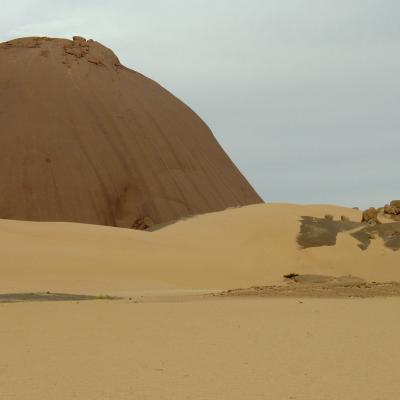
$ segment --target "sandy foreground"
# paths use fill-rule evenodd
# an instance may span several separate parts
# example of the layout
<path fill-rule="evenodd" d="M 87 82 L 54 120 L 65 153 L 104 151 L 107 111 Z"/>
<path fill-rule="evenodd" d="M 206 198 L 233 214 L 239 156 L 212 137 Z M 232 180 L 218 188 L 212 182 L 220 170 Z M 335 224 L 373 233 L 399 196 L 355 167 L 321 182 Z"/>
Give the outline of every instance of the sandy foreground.
<path fill-rule="evenodd" d="M 142 303 L 102 301 L 73 303 L 29 303 L 0 305 L 1 326 L 0 331 L 0 390 L 2 399 L 41 399 L 178 399 L 299 399 L 306 400 L 341 399 L 374 400 L 397 399 L 400 392 L 400 349 L 397 345 L 400 334 L 399 298 L 376 299 L 225 299 L 219 300 Z"/>
<path fill-rule="evenodd" d="M 343 215 L 354 221 L 360 221 L 360 211 L 334 206 L 303 206 L 271 204 L 253 206 L 200 216 L 177 223 L 155 232 L 144 232 L 82 224 L 0 221 L 0 293 L 50 292 L 120 296 L 120 300 L 0 303 L 0 400 L 95 399 L 231 399 L 378 400 L 397 399 L 400 392 L 400 349 L 397 345 L 400 334 L 400 297 L 336 298 L 308 297 L 302 288 L 301 296 L 280 297 L 242 294 L 235 296 L 208 295 L 204 293 L 227 289 L 247 288 L 253 285 L 285 285 L 283 275 L 289 273 L 331 275 L 337 277 L 350 275 L 376 282 L 400 281 L 400 252 L 387 248 L 379 237 L 373 239 L 367 250 L 362 250 L 348 232 L 338 233 L 336 245 L 301 249 L 296 241 L 302 216 L 322 217 L 329 212 L 337 221 Z M 363 287 L 364 292 L 375 290 Z"/>

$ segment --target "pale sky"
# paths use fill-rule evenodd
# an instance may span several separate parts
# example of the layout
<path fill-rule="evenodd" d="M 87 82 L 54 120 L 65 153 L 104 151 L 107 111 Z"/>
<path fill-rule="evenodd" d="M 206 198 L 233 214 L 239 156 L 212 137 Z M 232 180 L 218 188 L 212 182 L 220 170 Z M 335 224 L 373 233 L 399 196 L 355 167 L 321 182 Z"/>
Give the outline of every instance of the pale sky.
<path fill-rule="evenodd" d="M 26 36 L 70 37 L 78 35 L 97 40 L 114 50 L 124 64 L 157 81 L 185 102 L 203 118 L 213 131 L 218 140 L 266 202 L 329 203 L 363 207 L 382 205 L 392 199 L 400 199 L 400 0 L 108 0 L 1 0 L 0 41 Z"/>

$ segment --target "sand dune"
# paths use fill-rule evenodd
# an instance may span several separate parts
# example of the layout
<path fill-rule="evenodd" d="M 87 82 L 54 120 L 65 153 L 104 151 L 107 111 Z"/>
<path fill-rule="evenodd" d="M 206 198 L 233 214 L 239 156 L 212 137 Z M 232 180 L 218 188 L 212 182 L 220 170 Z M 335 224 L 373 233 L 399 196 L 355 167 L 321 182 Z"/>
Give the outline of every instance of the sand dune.
<path fill-rule="evenodd" d="M 303 216 L 323 217 L 329 212 L 337 222 L 343 215 L 356 222 L 361 219 L 360 211 L 334 206 L 304 206 L 284 204 L 262 204 L 207 214 L 181 221 L 154 232 L 72 223 L 43 223 L 0 220 L 0 293 L 43 291 L 90 294 L 113 294 L 125 297 L 121 300 L 83 300 L 72 298 L 65 302 L 0 304 L 1 325 L 0 398 L 17 400 L 124 399 L 241 399 L 314 400 L 395 399 L 400 389 L 398 368 L 399 352 L 395 344 L 400 332 L 398 314 L 399 298 L 339 299 L 309 298 L 300 294 L 293 298 L 226 296 L 192 296 L 201 290 L 224 289 L 283 283 L 282 275 L 290 272 L 339 276 L 351 274 L 372 281 L 400 281 L 399 251 L 390 250 L 378 236 L 365 251 L 349 231 L 338 233 L 336 245 L 302 249 L 297 242 Z"/>
<path fill-rule="evenodd" d="M 400 280 L 400 252 L 387 248 L 379 237 L 373 240 L 369 248 L 363 251 L 358 247 L 357 242 L 348 232 L 338 233 L 336 245 L 302 249 L 296 241 L 302 216 L 322 217 L 328 213 L 339 219 L 343 215 L 354 221 L 359 221 L 361 217 L 360 211 L 335 206 L 315 205 L 305 206 L 285 204 L 262 204 L 208 214 L 184 220 L 154 232 L 147 232 L 92 225 L 68 223 L 42 223 L 0 220 L 0 292 L 43 291 L 95 294 L 124 294 L 181 290 L 225 289 L 282 283 L 283 275 L 292 272 L 305 274 L 354 275 L 376 282 Z"/>

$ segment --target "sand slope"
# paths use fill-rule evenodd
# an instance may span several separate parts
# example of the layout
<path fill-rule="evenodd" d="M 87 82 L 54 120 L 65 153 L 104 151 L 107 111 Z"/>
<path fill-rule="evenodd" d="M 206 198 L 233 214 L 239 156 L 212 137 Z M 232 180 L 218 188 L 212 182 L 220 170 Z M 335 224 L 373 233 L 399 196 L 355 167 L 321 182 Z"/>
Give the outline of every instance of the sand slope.
<path fill-rule="evenodd" d="M 379 238 L 373 240 L 368 250 L 362 251 L 357 245 L 357 241 L 347 233 L 339 233 L 336 246 L 304 249 L 299 248 L 296 239 L 300 226 L 299 220 L 305 215 L 320 217 L 329 212 L 338 220 L 342 214 L 355 221 L 360 221 L 360 211 L 334 206 L 305 206 L 282 204 L 262 204 L 203 215 L 174 224 L 155 232 L 146 232 L 124 229 L 72 223 L 41 223 L 0 220 L 0 292 L 32 291 L 50 291 L 101 294 L 127 294 L 139 291 L 152 291 L 204 289 L 222 289 L 281 283 L 283 275 L 290 272 L 305 273 L 319 273 L 337 276 L 351 274 L 373 281 L 400 281 L 400 252 L 386 248 Z"/>
<path fill-rule="evenodd" d="M 114 53 L 99 43 L 78 38 L 74 40 L 43 38 L 23 38 L 0 44 L 0 218 L 22 220 L 79 222 L 124 227 L 140 226 L 143 219 L 156 224 L 185 216 L 220 210 L 233 206 L 260 203 L 261 199 L 223 151 L 207 126 L 191 109 L 155 82 L 134 71 L 122 66 Z"/>

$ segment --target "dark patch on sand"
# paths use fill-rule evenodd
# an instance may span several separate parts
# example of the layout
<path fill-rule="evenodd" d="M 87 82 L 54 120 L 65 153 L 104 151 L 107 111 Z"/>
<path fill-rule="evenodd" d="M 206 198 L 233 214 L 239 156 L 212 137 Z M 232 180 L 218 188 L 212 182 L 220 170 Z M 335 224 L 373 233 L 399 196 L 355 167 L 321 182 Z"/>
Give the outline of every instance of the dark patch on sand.
<path fill-rule="evenodd" d="M 352 230 L 363 225 L 359 223 L 348 221 L 336 221 L 329 219 L 312 217 L 310 216 L 302 216 L 300 230 L 297 241 L 300 246 L 304 248 L 326 246 L 332 246 L 336 245 L 337 235 L 338 233 Z"/>
<path fill-rule="evenodd" d="M 359 246 L 362 250 L 366 250 L 370 246 L 371 241 L 374 237 L 379 236 L 384 242 L 385 246 L 395 251 L 400 249 L 400 222 L 395 222 L 393 223 L 380 224 L 373 226 L 368 226 L 358 231 L 351 233 L 351 236 L 358 240 L 360 242 Z"/>
<path fill-rule="evenodd" d="M 81 301 L 96 300 L 105 299 L 114 300 L 118 298 L 107 296 L 100 296 L 82 295 L 59 293 L 49 293 L 18 293 L 0 294 L 0 303 L 6 303 L 29 302 L 57 301 Z"/>
<path fill-rule="evenodd" d="M 290 279 L 286 279 L 286 284 L 269 286 L 255 286 L 250 288 L 229 290 L 218 294 L 213 294 L 213 296 L 245 296 L 268 297 L 295 297 L 299 298 L 308 297 L 342 298 L 357 297 L 355 298 L 378 297 L 385 297 L 400 296 L 400 282 L 390 282 L 384 283 L 368 282 L 361 278 L 352 276 L 345 276 L 337 277 L 322 275 L 299 275 Z"/>
<path fill-rule="evenodd" d="M 364 251 L 369 247 L 371 240 L 378 236 L 384 241 L 385 246 L 395 251 L 400 249 L 400 222 L 396 222 L 383 224 L 377 224 L 373 226 L 367 224 L 348 221 L 335 221 L 330 219 L 307 216 L 303 216 L 301 221 L 300 230 L 297 239 L 298 244 L 303 248 L 327 246 L 332 246 L 336 245 L 337 237 L 338 233 L 357 230 L 349 234 L 359 242 L 358 246 Z"/>

